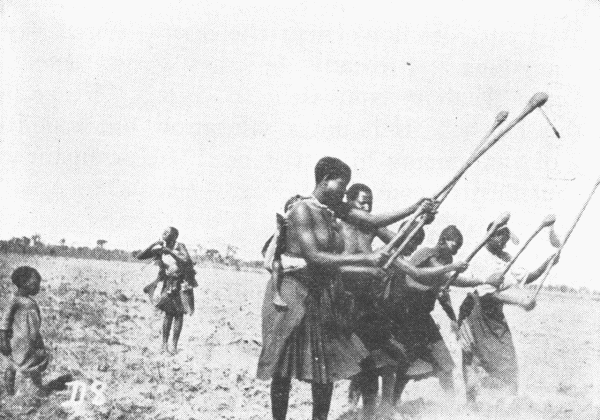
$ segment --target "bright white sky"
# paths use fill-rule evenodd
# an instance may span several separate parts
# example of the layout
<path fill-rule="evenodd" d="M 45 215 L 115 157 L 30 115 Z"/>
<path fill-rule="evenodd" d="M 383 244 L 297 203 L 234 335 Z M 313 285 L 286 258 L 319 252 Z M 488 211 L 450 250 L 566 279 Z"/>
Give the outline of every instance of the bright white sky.
<path fill-rule="evenodd" d="M 166 225 L 179 227 L 183 243 L 222 247 L 226 242 L 239 245 L 241 255 L 253 259 L 274 226 L 274 215 L 290 195 L 312 191 L 314 163 L 325 154 L 340 157 L 354 169 L 354 180 L 373 186 L 376 212 L 406 205 L 439 189 L 460 167 L 501 109 L 516 117 L 534 92 L 544 91 L 551 95 L 545 109 L 564 138 L 558 140 L 537 110 L 500 141 L 467 174 L 446 202 L 426 241 L 431 243 L 446 224 L 455 222 L 465 234 L 464 256 L 481 238 L 487 224 L 503 211 L 511 211 L 513 227 L 523 240 L 549 212 L 558 214 L 557 230 L 564 234 L 600 174 L 598 163 L 600 75 L 600 2 L 579 0 L 478 2 L 338 3 L 334 5 L 265 3 L 217 5 L 206 2 L 87 2 L 1 2 L 2 81 L 0 238 L 40 233 L 44 241 L 92 246 L 99 237 L 108 240 L 108 246 L 137 250 L 156 238 Z M 600 288 L 594 267 L 600 195 L 590 205 L 549 281 Z M 537 261 L 551 251 L 545 238 L 534 242 L 524 261 Z"/>

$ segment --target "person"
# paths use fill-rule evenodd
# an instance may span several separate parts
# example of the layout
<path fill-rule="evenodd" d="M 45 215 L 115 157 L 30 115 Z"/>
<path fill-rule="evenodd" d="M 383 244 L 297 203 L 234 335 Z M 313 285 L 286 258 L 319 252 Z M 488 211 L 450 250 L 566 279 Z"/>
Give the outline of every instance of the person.
<path fill-rule="evenodd" d="M 467 403 L 475 409 L 480 385 L 496 389 L 499 394 L 505 393 L 512 397 L 518 394 L 518 368 L 516 354 L 511 332 L 503 312 L 504 304 L 517 305 L 528 311 L 534 308 L 535 302 L 528 299 L 525 291 L 515 286 L 503 291 L 497 289 L 498 285 L 512 286 L 531 283 L 541 276 L 554 256 L 553 255 L 545 261 L 535 270 L 528 274 L 521 268 L 511 268 L 506 279 L 502 275 L 511 257 L 506 248 L 512 233 L 507 226 L 503 226 L 492 235 L 487 242 L 483 253 L 474 262 L 474 277 L 484 278 L 489 275 L 487 284 L 475 288 L 474 293 L 469 293 L 461 305 L 459 315 L 459 341 L 461 349 L 463 366 L 463 377 L 465 384 Z M 485 372 L 484 381 L 479 380 L 481 369 Z M 492 223 L 487 229 L 491 229 Z"/>
<path fill-rule="evenodd" d="M 162 330 L 162 352 L 169 352 L 168 342 L 171 330 L 173 326 L 172 345 L 172 354 L 178 353 L 178 342 L 182 330 L 184 314 L 193 314 L 194 307 L 193 296 L 193 289 L 197 284 L 194 278 L 193 262 L 184 244 L 177 241 L 179 233 L 175 227 L 168 227 L 159 240 L 151 244 L 136 257 L 141 260 L 153 259 L 158 263 L 159 269 L 157 280 L 145 287 L 144 291 L 152 295 L 158 283 L 162 282 L 161 293 L 155 304 L 157 308 L 165 313 Z"/>
<path fill-rule="evenodd" d="M 315 168 L 315 187 L 312 196 L 296 201 L 289 210 L 286 223 L 285 250 L 282 260 L 284 267 L 280 293 L 287 305 L 287 310 L 278 310 L 272 302 L 277 288 L 272 276 L 267 286 L 262 311 L 263 347 L 258 361 L 257 378 L 266 380 L 271 379 L 271 405 L 272 415 L 275 420 L 286 419 L 292 377 L 311 383 L 313 399 L 313 420 L 324 420 L 328 416 L 334 381 L 349 378 L 359 372 L 361 363 L 368 353 L 356 335 L 340 330 L 332 298 L 331 287 L 339 272 L 339 267 L 359 265 L 377 267 L 382 259 L 382 252 L 347 254 L 340 254 L 343 248 L 336 217 L 367 226 L 384 226 L 398 221 L 422 206 L 432 208 L 434 203 L 421 199 L 416 205 L 406 209 L 375 215 L 350 207 L 343 202 L 344 193 L 351 177 L 351 171 L 347 164 L 336 158 L 325 157 L 320 159 Z M 289 259 L 304 262 L 291 269 L 285 269 Z"/>
<path fill-rule="evenodd" d="M 4 311 L 0 320 L 0 350 L 5 360 L 5 383 L 7 395 L 15 395 L 15 380 L 17 372 L 24 376 L 27 391 L 32 391 L 31 397 L 41 396 L 44 390 L 42 383 L 42 374 L 47 368 L 50 361 L 50 354 L 44 343 L 40 332 L 41 322 L 41 315 L 38 303 L 32 298 L 39 293 L 42 278 L 37 270 L 29 266 L 22 266 L 15 269 L 11 276 L 11 281 L 18 288 L 4 306 Z"/>
<path fill-rule="evenodd" d="M 402 392 L 411 378 L 417 380 L 436 375 L 442 389 L 450 395 L 454 395 L 454 383 L 452 374 L 455 364 L 447 347 L 431 314 L 437 300 L 453 323 L 457 320 L 449 300 L 440 299 L 440 291 L 448 278 L 449 274 L 419 279 L 409 276 L 397 283 L 400 290 L 398 300 L 404 302 L 398 308 L 404 311 L 403 316 L 398 314 L 400 328 L 396 331 L 396 336 L 406 347 L 409 363 L 398 367 L 392 400 L 394 407 L 398 405 Z M 434 248 L 424 247 L 420 249 L 411 257 L 410 262 L 417 267 L 433 267 L 451 264 L 454 256 L 462 246 L 464 236 L 455 225 L 450 225 L 443 229 Z M 460 275 L 452 285 L 463 287 L 471 287 L 482 284 L 477 280 Z"/>
<path fill-rule="evenodd" d="M 392 338 L 392 323 L 380 306 L 375 291 L 381 289 L 377 283 L 381 280 L 368 267 L 342 267 L 341 282 L 345 290 L 353 295 L 352 325 L 354 331 L 370 352 L 369 358 L 363 363 L 361 372 L 352 378 L 349 391 L 351 402 L 356 405 L 361 395 L 363 399 L 362 418 L 373 419 L 375 415 L 378 390 L 378 377 L 383 376 L 383 385 L 382 412 L 390 411 L 387 407 L 391 404 L 391 393 L 387 392 L 393 385 L 388 385 L 399 360 L 404 358 L 404 348 Z M 340 220 L 341 232 L 344 243 L 344 253 L 348 254 L 372 252 L 372 243 L 376 236 L 387 244 L 395 234 L 386 228 L 370 229 Z M 373 204 L 373 196 L 371 188 L 364 184 L 357 183 L 352 185 L 346 193 L 347 204 L 371 213 Z M 403 274 L 407 272 L 417 278 L 429 275 L 439 275 L 447 272 L 466 269 L 466 265 L 462 263 L 436 268 L 419 269 L 400 259 L 394 266 L 394 270 Z M 424 238 L 424 230 L 421 228 L 405 248 L 405 252 L 412 253 Z"/>

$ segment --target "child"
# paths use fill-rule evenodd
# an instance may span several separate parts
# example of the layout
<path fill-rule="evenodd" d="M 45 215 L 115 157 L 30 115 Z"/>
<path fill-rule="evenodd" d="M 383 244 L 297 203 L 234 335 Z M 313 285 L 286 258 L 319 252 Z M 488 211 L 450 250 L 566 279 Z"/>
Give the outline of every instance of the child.
<path fill-rule="evenodd" d="M 5 356 L 8 366 L 5 371 L 5 378 L 6 390 L 9 395 L 15 395 L 15 378 L 17 370 L 27 378 L 28 385 L 32 385 L 38 394 L 42 392 L 42 384 L 41 375 L 48 365 L 50 356 L 44 344 L 40 331 L 41 319 L 40 310 L 37 303 L 31 296 L 35 296 L 40 291 L 41 276 L 37 270 L 28 266 L 21 266 L 14 270 L 11 276 L 12 283 L 17 286 L 17 290 L 7 304 L 0 320 L 0 352 Z"/>

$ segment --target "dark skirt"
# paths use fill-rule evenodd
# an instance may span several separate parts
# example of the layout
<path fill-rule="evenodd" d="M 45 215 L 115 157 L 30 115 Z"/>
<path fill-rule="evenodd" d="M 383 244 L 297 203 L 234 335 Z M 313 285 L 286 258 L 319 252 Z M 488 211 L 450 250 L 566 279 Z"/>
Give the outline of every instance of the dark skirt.
<path fill-rule="evenodd" d="M 516 353 L 512 338 L 512 335 L 503 312 L 503 303 L 491 295 L 485 295 L 481 298 L 476 291 L 472 296 L 474 300 L 474 307 L 461 328 L 468 328 L 471 335 L 465 334 L 469 338 L 468 342 L 461 342 L 463 351 L 470 352 L 474 355 L 478 365 L 482 367 L 489 375 L 507 384 L 516 384 L 518 380 L 518 367 Z M 461 339 L 465 340 L 465 335 L 461 335 Z"/>
<path fill-rule="evenodd" d="M 377 278 L 370 282 L 368 290 L 357 290 L 353 293 L 355 305 L 353 305 L 354 315 L 352 316 L 353 324 L 353 330 L 369 351 L 372 362 L 370 365 L 374 368 L 378 369 L 390 366 L 397 366 L 399 358 L 404 358 L 403 352 L 392 339 L 393 322 L 387 314 L 374 292 Z"/>
<path fill-rule="evenodd" d="M 455 365 L 449 350 L 446 345 L 432 316 L 426 312 L 407 312 L 404 319 L 398 323 L 393 332 L 394 337 L 405 346 L 408 362 L 406 368 L 408 377 L 415 379 L 422 379 L 443 372 L 450 372 L 454 369 Z"/>
<path fill-rule="evenodd" d="M 258 363 L 257 377 L 265 380 L 275 376 L 291 378 L 324 384 L 351 377 L 361 371 L 361 362 L 370 354 L 355 334 L 343 332 L 336 319 L 335 306 L 331 287 L 335 274 L 320 273 L 307 268 L 293 274 L 285 274 L 281 289 L 281 295 L 288 306 L 288 310 L 279 310 L 272 304 L 275 288 L 273 280 L 269 281 L 263 305 L 263 346 Z"/>
<path fill-rule="evenodd" d="M 160 296 L 155 303 L 156 308 L 164 312 L 168 315 L 179 316 L 186 313 L 181 296 L 181 283 L 182 279 L 179 277 L 167 277 L 163 279 L 163 285 Z"/>

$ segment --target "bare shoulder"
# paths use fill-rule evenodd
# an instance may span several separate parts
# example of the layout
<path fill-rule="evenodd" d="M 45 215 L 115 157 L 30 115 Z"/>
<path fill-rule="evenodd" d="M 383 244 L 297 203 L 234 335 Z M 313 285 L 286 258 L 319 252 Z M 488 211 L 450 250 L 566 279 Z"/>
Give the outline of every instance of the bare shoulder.
<path fill-rule="evenodd" d="M 423 247 L 419 249 L 410 257 L 410 262 L 415 265 L 418 265 L 424 262 L 435 255 L 435 251 L 434 248 L 427 247 Z"/>
<path fill-rule="evenodd" d="M 288 222 L 292 225 L 304 225 L 311 222 L 313 219 L 315 209 L 305 200 L 298 202 L 290 209 L 288 215 Z"/>

